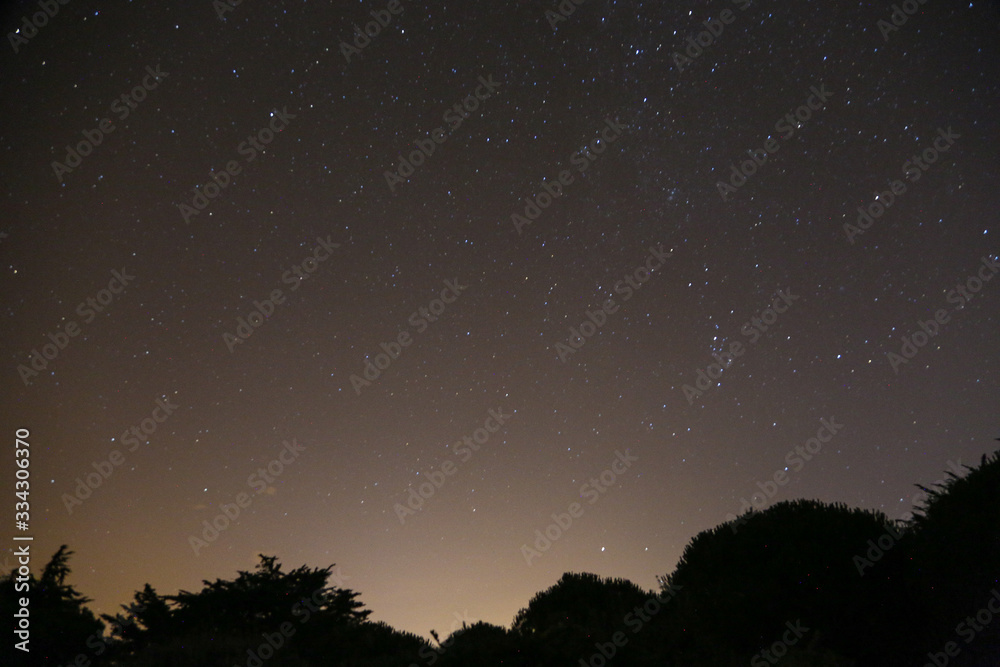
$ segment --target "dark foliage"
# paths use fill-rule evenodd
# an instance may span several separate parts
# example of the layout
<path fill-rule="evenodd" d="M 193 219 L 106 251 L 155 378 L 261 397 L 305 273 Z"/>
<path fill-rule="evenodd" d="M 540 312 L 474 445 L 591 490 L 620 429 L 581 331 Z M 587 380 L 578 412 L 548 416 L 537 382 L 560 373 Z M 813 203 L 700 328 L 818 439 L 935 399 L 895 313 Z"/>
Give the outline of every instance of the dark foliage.
<path fill-rule="evenodd" d="M 301 567 L 284 573 L 275 557 L 264 556 L 253 571 L 240 571 L 234 580 L 204 581 L 201 591 L 161 595 L 147 584 L 118 615 L 103 617 L 107 627 L 85 607 L 88 600 L 67 584 L 69 551 L 63 545 L 37 579 L 29 574 L 33 652 L 24 656 L 5 643 L 3 664 L 60 666 L 78 664 L 124 667 L 212 666 L 285 667 L 575 667 L 579 665 L 668 666 L 894 667 L 948 662 L 949 667 L 997 667 L 1000 663 L 1000 612 L 1000 569 L 1000 450 L 960 477 L 952 474 L 934 490 L 908 523 L 893 522 L 881 513 L 805 500 L 781 503 L 696 535 L 673 572 L 660 580 L 660 591 L 646 591 L 629 581 L 569 572 L 550 588 L 535 595 L 507 628 L 481 622 L 462 627 L 435 644 L 370 620 L 357 592 L 328 584 L 331 570 Z M 17 571 L 0 578 L 0 610 L 9 620 L 17 607 Z M 951 641 L 953 656 L 943 652 Z"/>
<path fill-rule="evenodd" d="M 19 582 L 16 569 L 0 580 L 0 613 L 10 629 L 4 638 L 2 654 L 6 656 L 2 664 L 36 666 L 68 664 L 79 653 L 86 650 L 87 643 L 102 645 L 104 626 L 85 605 L 89 600 L 65 582 L 69 573 L 68 560 L 72 552 L 63 544 L 52 557 L 38 579 L 32 573 Z M 18 607 L 18 598 L 29 595 L 30 651 L 27 655 L 14 648 L 13 619 Z M 27 583 L 27 592 L 17 587 Z"/>

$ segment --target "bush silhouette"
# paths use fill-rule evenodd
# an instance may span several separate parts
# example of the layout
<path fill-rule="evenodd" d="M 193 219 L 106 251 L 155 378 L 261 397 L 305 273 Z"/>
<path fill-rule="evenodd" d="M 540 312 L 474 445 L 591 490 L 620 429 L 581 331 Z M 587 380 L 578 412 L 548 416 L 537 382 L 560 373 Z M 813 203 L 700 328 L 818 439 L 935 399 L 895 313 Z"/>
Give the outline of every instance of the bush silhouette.
<path fill-rule="evenodd" d="M 891 522 L 884 514 L 810 500 L 783 502 L 700 533 L 690 541 L 672 574 L 661 579 L 661 601 L 628 580 L 568 572 L 516 614 L 510 629 L 478 621 L 434 643 L 371 620 L 357 592 L 329 584 L 332 567 L 283 570 L 276 557 L 261 555 L 259 565 L 228 580 L 204 581 L 201 591 L 162 595 L 147 584 L 119 614 L 102 616 L 108 628 L 85 607 L 88 600 L 67 583 L 70 551 L 62 545 L 37 579 L 30 574 L 32 653 L 15 655 L 12 640 L 3 647 L 3 664 L 63 666 L 84 655 L 94 667 L 232 666 L 267 667 L 577 667 L 583 665 L 721 667 L 737 665 L 795 667 L 893 667 L 947 662 L 950 667 L 997 667 L 1000 663 L 1000 614 L 988 608 L 1000 604 L 1000 450 L 932 489 L 909 523 Z M 15 573 L 0 577 L 0 611 L 11 618 L 17 606 Z M 942 653 L 950 641 L 958 653 Z"/>
<path fill-rule="evenodd" d="M 513 630 L 522 637 L 526 645 L 552 664 L 577 665 L 580 659 L 587 659 L 595 650 L 595 642 L 608 641 L 615 632 L 623 630 L 625 617 L 637 606 L 641 606 L 651 595 L 626 579 L 603 579 L 592 573 L 566 573 L 554 586 L 534 596 L 527 607 L 521 610 L 514 619 Z"/>
<path fill-rule="evenodd" d="M 884 514 L 811 501 L 780 502 L 769 508 L 701 533 L 688 545 L 667 584 L 682 587 L 664 631 L 664 640 L 687 659 L 720 664 L 746 664 L 750 657 L 782 638 L 788 622 L 799 622 L 810 631 L 796 642 L 797 652 L 806 647 L 832 657 L 854 655 L 861 659 L 876 660 L 895 653 L 896 647 L 885 643 L 886 624 L 905 624 L 905 617 L 889 603 L 905 592 L 896 575 L 901 552 L 892 546 L 879 558 L 880 564 L 861 574 L 855 560 L 882 537 L 900 533 Z"/>
<path fill-rule="evenodd" d="M 964 648 L 958 664 L 966 661 L 970 664 L 1000 665 L 1000 616 L 977 632 L 969 643 L 954 632 L 958 624 L 985 607 L 994 592 L 1000 591 L 1000 450 L 988 457 L 984 455 L 979 465 L 960 477 L 949 471 L 945 482 L 934 488 L 921 487 L 928 495 L 927 499 L 917 508 L 904 541 L 905 550 L 909 555 L 907 577 L 919 597 L 926 601 L 921 635 L 926 636 L 925 651 L 940 651 L 946 641 L 956 641 Z M 975 624 L 967 623 L 965 627 L 974 631 Z"/>
<path fill-rule="evenodd" d="M 90 601 L 65 582 L 70 572 L 68 561 L 73 552 L 63 544 L 52 557 L 39 578 L 29 573 L 26 582 L 29 588 L 27 592 L 16 590 L 16 570 L 0 578 L 0 612 L 10 624 L 18 607 L 18 599 L 26 595 L 29 599 L 30 641 L 28 645 L 30 652 L 26 653 L 14 648 L 15 640 L 12 631 L 3 642 L 4 664 L 29 666 L 58 665 L 71 662 L 79 653 L 86 650 L 87 641 L 99 642 L 103 634 L 104 626 L 85 605 Z"/>
<path fill-rule="evenodd" d="M 387 655 L 397 664 L 401 654 L 414 655 L 424 642 L 412 635 L 395 632 L 383 624 L 366 623 L 369 612 L 357 599 L 358 593 L 326 584 L 333 566 L 323 569 L 299 568 L 283 573 L 276 557 L 260 555 L 261 561 L 252 572 L 240 571 L 235 581 L 205 581 L 200 592 L 182 591 L 172 596 L 159 596 L 148 585 L 125 610 L 133 613 L 137 623 L 125 626 L 122 616 L 105 618 L 126 627 L 118 633 L 115 655 L 118 664 L 157 667 L 177 664 L 196 665 L 251 665 L 266 661 L 269 667 L 280 667 L 318 664 L 331 665 L 355 663 L 363 657 L 374 664 Z"/>

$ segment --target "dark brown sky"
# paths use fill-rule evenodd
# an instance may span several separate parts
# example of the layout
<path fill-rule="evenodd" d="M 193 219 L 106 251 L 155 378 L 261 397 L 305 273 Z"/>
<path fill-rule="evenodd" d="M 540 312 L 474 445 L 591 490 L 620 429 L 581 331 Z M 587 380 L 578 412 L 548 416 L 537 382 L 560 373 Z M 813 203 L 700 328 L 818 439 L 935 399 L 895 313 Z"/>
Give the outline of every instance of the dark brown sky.
<path fill-rule="evenodd" d="M 508 625 L 518 608 L 569 570 L 626 577 L 646 587 L 674 567 L 686 542 L 749 503 L 813 497 L 903 515 L 912 508 L 916 483 L 933 483 L 951 464 L 977 462 L 998 434 L 997 280 L 998 140 L 998 15 L 995 5 L 929 0 L 895 30 L 879 29 L 893 11 L 881 3 L 636 3 L 587 1 L 552 29 L 547 2 L 396 4 L 244 2 L 219 18 L 210 1 L 177 7 L 72 1 L 29 37 L 8 38 L 0 59 L 0 169 L 3 175 L 4 433 L 31 430 L 31 523 L 38 567 L 64 542 L 74 549 L 72 582 L 108 613 L 148 582 L 166 594 L 253 566 L 262 551 L 292 566 L 338 564 L 340 576 L 381 619 L 410 632 L 447 631 L 458 616 Z M 933 335 L 903 363 L 903 339 L 937 316 Z M 5 35 L 40 9 L 25 2 L 4 15 Z M 368 43 L 345 50 L 355 27 L 380 18 Z M 202 522 L 240 512 L 210 543 Z M 102 470 L 108 475 L 87 498 L 67 499 Z M 33 375 L 30 355 L 54 340 L 43 368 Z M 858 233 L 859 205 L 882 213 Z M 13 536 L 13 502 L 0 515 Z M 0 464 L 11 487 L 13 457 Z"/>

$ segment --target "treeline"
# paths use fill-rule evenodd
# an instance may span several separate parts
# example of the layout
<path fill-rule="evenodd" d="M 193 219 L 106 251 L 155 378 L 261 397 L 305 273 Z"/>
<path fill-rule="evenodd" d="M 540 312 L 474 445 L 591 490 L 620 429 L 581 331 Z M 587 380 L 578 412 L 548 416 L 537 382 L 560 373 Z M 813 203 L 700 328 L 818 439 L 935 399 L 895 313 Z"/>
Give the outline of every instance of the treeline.
<path fill-rule="evenodd" d="M 960 476 L 949 472 L 945 481 L 931 490 L 910 521 L 892 521 L 881 513 L 804 500 L 780 503 L 698 534 L 686 548 L 674 572 L 660 579 L 660 590 L 647 591 L 627 580 L 567 573 L 554 586 L 535 595 L 507 628 L 481 622 L 463 627 L 433 642 L 370 620 L 358 593 L 330 582 L 333 567 L 284 570 L 274 557 L 262 556 L 254 571 L 240 571 L 234 580 L 205 581 L 201 591 L 162 595 L 147 584 L 119 614 L 96 617 L 85 605 L 90 601 L 68 584 L 70 551 L 63 545 L 38 577 L 30 575 L 31 653 L 16 651 L 10 634 L 4 644 L 4 665 L 155 667 L 426 667 L 484 667 L 725 666 L 840 667 L 932 666 L 993 667 L 1000 665 L 1000 450 Z M 9 624 L 16 609 L 15 571 L 0 579 L 0 609 Z"/>

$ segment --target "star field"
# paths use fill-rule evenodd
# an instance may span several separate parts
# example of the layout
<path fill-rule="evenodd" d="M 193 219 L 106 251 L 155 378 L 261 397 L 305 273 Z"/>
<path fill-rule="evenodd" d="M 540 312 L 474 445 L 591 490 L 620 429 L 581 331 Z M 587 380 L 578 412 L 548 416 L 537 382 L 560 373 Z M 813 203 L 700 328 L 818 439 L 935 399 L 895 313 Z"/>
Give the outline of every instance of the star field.
<path fill-rule="evenodd" d="M 294 565 L 335 563 L 376 619 L 418 634 L 447 627 L 456 612 L 505 626 L 531 596 L 571 570 L 626 577 L 646 588 L 674 567 L 687 541 L 738 510 L 776 470 L 787 469 L 790 481 L 773 500 L 813 498 L 904 515 L 950 464 L 976 462 L 997 435 L 998 176 L 998 19 L 994 4 L 927 1 L 896 30 L 882 31 L 893 10 L 880 4 L 845 2 L 794 7 L 750 0 L 675 5 L 589 0 L 558 21 L 556 3 L 399 3 L 378 2 L 244 2 L 220 12 L 211 2 L 165 7 L 129 2 L 99 8 L 70 2 L 31 38 L 9 40 L 2 56 L 0 158 L 3 181 L 4 428 L 31 430 L 34 549 L 43 554 L 71 545 L 75 586 L 109 614 L 147 582 L 167 593 L 254 566 L 260 552 Z M 541 558 L 526 564 L 521 548 L 626 451 L 637 458 Z M 799 470 L 788 469 L 784 456 L 832 417 L 844 427 Z M 84 499 L 67 503 L 79 483 L 116 449 L 125 460 Z M 78 308 L 123 270 L 135 277 L 88 321 Z M 252 500 L 215 540 L 205 541 L 203 528 L 242 492 Z M 81 330 L 39 371 L 30 357 L 71 321 Z M 943 308 L 948 319 L 908 358 L 903 345 Z M 28 3 L 5 10 L 5 34 L 38 8 Z M 73 168 L 66 156 L 89 134 L 102 140 Z M 389 20 L 359 49 L 353 31 L 377 19 Z M 691 57 L 709 20 L 725 29 Z M 864 230 L 855 226 L 873 204 L 884 210 Z M 152 416 L 159 400 L 178 406 L 160 422 Z M 122 435 L 135 425 L 143 435 L 133 451 Z M 710 365 L 732 357 L 714 378 Z"/>

